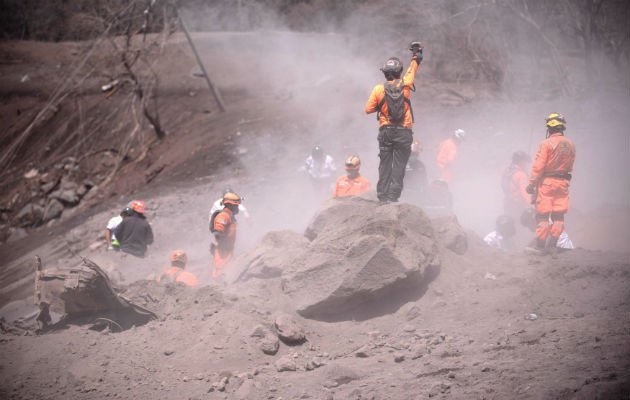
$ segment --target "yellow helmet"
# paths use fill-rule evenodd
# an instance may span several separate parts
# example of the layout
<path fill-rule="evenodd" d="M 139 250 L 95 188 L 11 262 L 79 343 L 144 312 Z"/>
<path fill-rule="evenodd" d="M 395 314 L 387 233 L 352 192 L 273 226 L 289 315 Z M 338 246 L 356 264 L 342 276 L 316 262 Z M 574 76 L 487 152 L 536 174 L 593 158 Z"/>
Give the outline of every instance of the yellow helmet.
<path fill-rule="evenodd" d="M 358 171 L 360 167 L 361 163 L 361 162 L 358 156 L 354 155 L 349 157 L 348 157 L 345 162 L 345 169 L 348 170 Z"/>
<path fill-rule="evenodd" d="M 558 113 L 551 113 L 546 119 L 546 125 L 548 128 L 553 127 L 561 126 L 566 127 L 566 121 L 563 115 Z"/>

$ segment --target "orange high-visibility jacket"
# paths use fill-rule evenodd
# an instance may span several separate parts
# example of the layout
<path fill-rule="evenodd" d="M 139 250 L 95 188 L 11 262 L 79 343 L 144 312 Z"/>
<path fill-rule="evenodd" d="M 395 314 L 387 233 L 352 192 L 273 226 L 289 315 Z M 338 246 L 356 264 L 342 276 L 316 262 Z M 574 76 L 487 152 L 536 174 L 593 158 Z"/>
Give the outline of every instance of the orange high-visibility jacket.
<path fill-rule="evenodd" d="M 170 276 L 175 276 L 175 282 L 181 282 L 189 286 L 197 286 L 198 282 L 196 276 L 189 272 L 185 271 L 179 267 L 172 266 L 168 269 L 165 267 L 163 267 L 163 276 L 158 278 L 158 283 L 164 278 Z"/>
<path fill-rule="evenodd" d="M 438 150 L 437 159 L 437 163 L 440 168 L 443 168 L 452 164 L 457 156 L 457 144 L 454 138 L 448 138 L 440 143 Z"/>
<path fill-rule="evenodd" d="M 379 105 L 384 98 L 385 94 L 385 89 L 383 83 L 375 86 L 365 106 L 365 110 L 367 114 L 373 113 L 379 111 Z M 404 120 L 402 124 L 392 124 L 389 120 L 389 116 L 387 106 L 387 102 L 384 101 L 379 119 L 379 127 L 386 125 L 396 125 L 411 128 L 413 124 L 411 113 L 409 106 L 406 102 L 404 106 L 405 114 Z M 410 88 L 413 84 L 418 67 L 417 61 L 411 61 L 409 66 L 403 78 L 404 85 L 407 86 L 403 89 L 405 98 L 410 99 Z M 393 84 L 394 80 L 388 82 Z"/>
<path fill-rule="evenodd" d="M 530 183 L 534 185 L 541 182 L 544 177 L 556 174 L 567 174 L 571 172 L 574 164 L 576 152 L 573 142 L 560 133 L 554 133 L 548 138 L 544 140 L 539 144 L 534 162 L 532 166 L 530 177 Z"/>
<path fill-rule="evenodd" d="M 511 200 L 518 204 L 524 201 L 526 205 L 529 204 L 531 199 L 531 195 L 526 192 L 526 188 L 528 184 L 528 178 L 526 173 L 521 167 L 517 165 L 513 165 L 513 172 L 510 178 L 510 200 Z"/>
<path fill-rule="evenodd" d="M 214 223 L 214 228 L 215 232 L 221 232 L 220 238 L 218 241 L 218 245 L 220 249 L 225 250 L 232 250 L 234 246 L 236 234 L 236 226 L 234 218 L 232 213 L 228 208 L 224 208 L 220 213 L 216 215 Z"/>
<path fill-rule="evenodd" d="M 334 192 L 333 197 L 339 197 L 346 196 L 357 195 L 366 191 L 370 189 L 370 184 L 367 179 L 360 175 L 354 179 L 350 179 L 347 175 L 343 175 L 337 179 Z"/>

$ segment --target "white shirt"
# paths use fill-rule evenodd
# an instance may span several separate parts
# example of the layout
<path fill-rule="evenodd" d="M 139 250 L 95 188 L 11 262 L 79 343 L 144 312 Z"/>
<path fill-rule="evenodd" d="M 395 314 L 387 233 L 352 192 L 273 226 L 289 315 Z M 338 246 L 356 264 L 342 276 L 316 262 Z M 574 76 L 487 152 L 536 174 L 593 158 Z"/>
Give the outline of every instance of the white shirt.
<path fill-rule="evenodd" d="M 216 211 L 219 211 L 224 209 L 224 205 L 222 203 L 222 197 L 214 202 L 209 214 L 209 222 L 211 222 L 212 216 Z M 249 214 L 246 208 L 243 204 L 239 204 L 238 209 L 239 207 L 239 213 L 243 215 L 245 218 L 249 218 Z"/>
<path fill-rule="evenodd" d="M 123 218 L 119 214 L 119 216 L 112 217 L 109 221 L 106 228 L 110 231 L 110 235 L 111 239 L 112 242 L 116 241 L 116 238 L 114 234 L 114 231 L 118 225 L 122 222 Z"/>
<path fill-rule="evenodd" d="M 503 236 L 501 235 L 496 231 L 492 231 L 483 238 L 484 242 L 490 246 L 497 249 L 503 250 Z"/>
<path fill-rule="evenodd" d="M 318 179 L 327 178 L 331 176 L 336 169 L 333 158 L 329 155 L 326 155 L 323 162 L 316 160 L 311 156 L 308 156 L 305 161 L 305 165 L 300 168 L 301 171 L 305 171 L 313 178 Z"/>

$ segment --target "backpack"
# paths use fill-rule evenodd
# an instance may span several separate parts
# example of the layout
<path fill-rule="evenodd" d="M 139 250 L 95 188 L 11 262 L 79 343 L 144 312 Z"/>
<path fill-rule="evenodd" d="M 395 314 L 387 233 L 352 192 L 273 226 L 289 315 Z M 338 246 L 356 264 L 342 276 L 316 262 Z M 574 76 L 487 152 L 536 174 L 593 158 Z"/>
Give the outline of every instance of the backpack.
<path fill-rule="evenodd" d="M 398 124 L 404 122 L 405 113 L 404 104 L 408 103 L 413 122 L 414 118 L 410 100 L 404 96 L 404 88 L 410 86 L 404 85 L 403 79 L 393 80 L 393 83 L 385 82 L 384 85 L 385 94 L 378 107 L 377 120 L 380 118 L 381 111 L 384 103 L 387 102 L 389 120 L 391 123 Z M 410 87 L 411 91 L 415 89 Z"/>
<path fill-rule="evenodd" d="M 217 215 L 223 211 L 223 209 L 219 210 L 218 210 L 213 213 L 210 219 L 209 229 L 211 233 L 217 232 L 216 231 L 214 227 L 215 225 L 215 220 Z"/>

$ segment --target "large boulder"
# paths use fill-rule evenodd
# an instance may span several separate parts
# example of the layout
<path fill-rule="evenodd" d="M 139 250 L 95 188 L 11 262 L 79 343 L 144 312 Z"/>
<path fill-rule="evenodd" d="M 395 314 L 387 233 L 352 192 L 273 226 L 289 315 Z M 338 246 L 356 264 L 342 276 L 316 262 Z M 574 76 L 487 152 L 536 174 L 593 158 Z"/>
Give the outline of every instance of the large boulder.
<path fill-rule="evenodd" d="M 282 286 L 284 293 L 290 297 L 299 315 L 310 318 L 336 318 L 369 302 L 386 303 L 402 291 L 417 289 L 422 283 L 427 268 L 439 265 L 437 245 L 430 220 L 420 208 L 404 203 L 393 203 L 380 205 L 373 196 L 373 192 L 356 197 L 335 198 L 326 202 L 314 217 L 305 234 L 311 241 L 310 245 L 285 268 L 282 274 Z"/>

